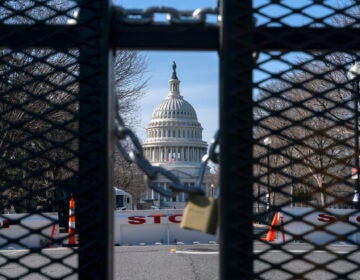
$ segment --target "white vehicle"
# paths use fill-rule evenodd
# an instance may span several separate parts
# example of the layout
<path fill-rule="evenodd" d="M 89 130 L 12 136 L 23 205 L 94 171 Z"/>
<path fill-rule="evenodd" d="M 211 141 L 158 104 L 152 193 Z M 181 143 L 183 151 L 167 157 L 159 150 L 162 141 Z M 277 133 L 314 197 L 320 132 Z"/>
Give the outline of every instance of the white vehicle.
<path fill-rule="evenodd" d="M 115 210 L 133 210 L 132 199 L 132 195 L 118 188 L 114 187 L 115 195 Z"/>

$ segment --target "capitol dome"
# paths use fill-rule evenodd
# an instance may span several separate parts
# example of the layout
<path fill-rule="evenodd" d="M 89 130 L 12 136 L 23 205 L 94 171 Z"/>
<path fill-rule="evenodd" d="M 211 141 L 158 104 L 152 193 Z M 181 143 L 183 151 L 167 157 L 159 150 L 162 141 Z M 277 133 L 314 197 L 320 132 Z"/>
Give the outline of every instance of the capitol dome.
<path fill-rule="evenodd" d="M 202 158 L 207 152 L 207 143 L 202 140 L 202 133 L 203 129 L 197 118 L 196 112 L 192 105 L 184 99 L 180 92 L 180 82 L 177 76 L 175 63 L 174 61 L 172 75 L 169 81 L 169 91 L 167 96 L 156 106 L 146 129 L 146 138 L 143 144 L 143 150 L 146 157 L 154 166 L 161 166 L 169 170 L 179 177 L 181 182 L 186 185 L 193 186 L 197 183 Z M 183 207 L 187 198 L 187 194 L 181 193 L 170 200 L 166 198 L 160 198 L 158 194 L 149 189 L 147 195 L 147 200 L 156 201 L 164 205 L 156 205 L 162 207 Z M 155 181 L 159 186 L 166 188 L 169 183 L 168 179 L 161 176 Z"/>
<path fill-rule="evenodd" d="M 207 151 L 207 143 L 202 140 L 202 131 L 203 129 L 197 119 L 197 115 L 192 105 L 181 96 L 179 87 L 180 83 L 176 73 L 176 65 L 174 61 L 172 77 L 169 81 L 169 92 L 165 99 L 158 104 L 154 110 L 150 121 L 146 130 L 146 139 L 143 144 L 145 154 L 152 163 L 173 162 L 200 162 L 202 157 Z"/>

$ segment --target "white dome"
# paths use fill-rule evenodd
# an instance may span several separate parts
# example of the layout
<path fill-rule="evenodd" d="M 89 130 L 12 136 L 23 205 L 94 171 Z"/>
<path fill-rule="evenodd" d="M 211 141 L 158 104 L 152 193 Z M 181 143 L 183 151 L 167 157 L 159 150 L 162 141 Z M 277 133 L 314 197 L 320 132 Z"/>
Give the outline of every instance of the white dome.
<path fill-rule="evenodd" d="M 191 104 L 184 100 L 182 96 L 170 95 L 157 105 L 152 114 L 152 120 L 162 118 L 160 119 L 174 118 L 181 119 L 185 119 L 197 121 L 197 116 L 195 111 Z"/>
<path fill-rule="evenodd" d="M 143 144 L 144 151 L 148 159 L 153 163 L 159 163 L 168 162 L 170 158 L 180 164 L 186 162 L 197 163 L 201 162 L 202 157 L 207 151 L 207 143 L 202 140 L 202 128 L 200 123 L 198 122 L 196 113 L 192 105 L 183 98 L 180 94 L 179 86 L 180 82 L 177 77 L 176 72 L 176 65 L 174 62 L 172 75 L 169 81 L 169 92 L 165 99 L 158 104 L 152 113 L 152 117 L 147 127 L 147 137 Z"/>

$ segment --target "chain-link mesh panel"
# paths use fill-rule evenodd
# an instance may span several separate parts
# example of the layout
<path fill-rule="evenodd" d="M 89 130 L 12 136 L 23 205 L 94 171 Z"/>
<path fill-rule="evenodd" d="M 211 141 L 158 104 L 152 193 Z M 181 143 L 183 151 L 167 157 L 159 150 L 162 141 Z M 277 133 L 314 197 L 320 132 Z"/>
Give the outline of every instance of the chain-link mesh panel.
<path fill-rule="evenodd" d="M 358 130 L 359 68 L 357 64 L 359 43 L 358 28 L 359 8 L 356 1 L 227 1 L 220 2 L 221 22 L 207 27 L 203 15 L 191 14 L 190 27 L 171 9 L 172 21 L 167 25 L 157 25 L 151 20 L 140 24 L 122 19 L 127 13 L 117 9 L 114 34 L 127 35 L 125 44 L 113 39 L 114 45 L 156 48 L 192 48 L 188 34 L 205 34 L 203 42 L 194 40 L 195 49 L 211 49 L 219 46 L 221 75 L 221 214 L 221 278 L 226 279 L 359 279 L 359 215 L 359 135 Z M 14 279 L 76 278 L 111 278 L 111 236 L 112 226 L 110 191 L 103 186 L 111 186 L 108 164 L 111 153 L 110 136 L 113 102 L 106 93 L 111 92 L 108 67 L 109 27 L 111 23 L 108 1 L 80 1 L 80 17 L 75 17 L 79 1 L 1 1 L 0 97 L 1 127 L 0 192 L 1 212 L 0 245 L 2 249 L 31 247 L 24 251 L 2 251 L 0 258 L 0 277 Z M 67 225 L 67 198 L 72 192 L 75 198 L 78 241 L 58 232 L 57 224 Z M 71 240 L 80 246 L 61 251 L 45 250 Z M 140 37 L 136 30 L 150 31 L 156 36 Z M 150 10 L 143 15 L 136 12 L 137 17 L 149 19 Z M 220 28 L 220 44 L 216 44 L 212 38 L 217 35 Z M 176 30 L 178 46 L 171 30 Z M 164 40 L 161 31 L 172 40 Z M 63 209 L 61 213 L 50 212 Z"/>
<path fill-rule="evenodd" d="M 21 1 L 1 1 L 0 6 L 0 116 L 0 266 L 0 279 L 99 279 L 111 273 L 111 262 L 108 258 L 109 230 L 107 216 L 112 203 L 106 203 L 110 198 L 108 164 L 110 150 L 108 94 L 108 52 L 107 33 L 103 27 L 109 25 L 108 1 Z M 60 251 L 55 248 L 68 246 Z"/>
<path fill-rule="evenodd" d="M 253 76 L 254 86 L 252 95 L 254 127 L 253 132 L 254 177 L 253 192 L 255 199 L 253 204 L 255 241 L 254 246 L 255 253 L 254 274 L 256 279 L 356 279 L 360 278 L 358 251 L 360 237 L 359 228 L 359 180 L 357 176 L 359 165 L 359 78 L 357 49 L 360 44 L 357 34 L 360 12 L 356 1 L 254 1 L 253 9 L 257 30 L 255 41 L 258 49 Z"/>

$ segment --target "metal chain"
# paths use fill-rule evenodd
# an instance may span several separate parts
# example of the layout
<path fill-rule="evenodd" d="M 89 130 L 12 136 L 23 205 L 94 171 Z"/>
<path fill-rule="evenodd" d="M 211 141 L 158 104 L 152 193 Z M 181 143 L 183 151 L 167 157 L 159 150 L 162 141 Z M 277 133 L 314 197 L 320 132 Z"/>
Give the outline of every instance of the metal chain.
<path fill-rule="evenodd" d="M 193 11 L 180 11 L 170 7 L 159 6 L 155 7 L 151 7 L 144 9 L 126 9 L 118 5 L 115 9 L 116 20 L 123 23 L 130 24 L 165 24 L 190 25 L 203 24 L 201 25 L 209 24 L 218 24 L 220 20 L 219 16 L 219 12 L 218 8 L 199 8 Z M 155 21 L 155 14 L 162 14 L 166 15 L 166 21 L 163 22 Z M 208 22 L 206 17 L 211 15 L 217 16 L 215 23 Z"/>
<path fill-rule="evenodd" d="M 179 192 L 184 192 L 204 195 L 203 189 L 201 188 L 203 181 L 207 165 L 209 160 L 213 161 L 215 163 L 219 163 L 219 150 L 218 152 L 220 134 L 218 130 L 210 145 L 208 154 L 203 156 L 202 161 L 200 166 L 199 177 L 195 186 L 187 186 L 182 184 L 176 175 L 162 167 L 154 166 L 144 157 L 142 146 L 138 138 L 132 130 L 126 127 L 120 114 L 117 101 L 116 103 L 115 134 L 117 138 L 117 146 L 126 161 L 137 164 L 137 165 L 146 175 L 147 185 L 156 192 L 164 196 L 171 197 L 175 196 Z M 161 175 L 168 179 L 170 183 L 167 189 L 159 186 L 153 181 L 160 175 Z M 124 147 L 121 142 L 127 139 L 128 137 L 132 143 L 133 149 L 128 152 Z"/>

